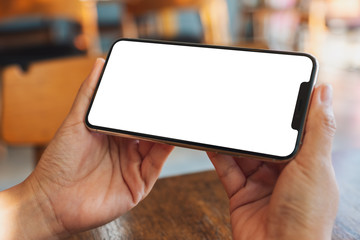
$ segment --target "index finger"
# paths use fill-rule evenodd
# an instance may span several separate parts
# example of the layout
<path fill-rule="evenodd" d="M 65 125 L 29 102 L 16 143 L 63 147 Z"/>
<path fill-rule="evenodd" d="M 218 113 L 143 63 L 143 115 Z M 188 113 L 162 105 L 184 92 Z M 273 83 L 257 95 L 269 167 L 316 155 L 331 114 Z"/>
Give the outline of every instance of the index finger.
<path fill-rule="evenodd" d="M 207 154 L 215 168 L 220 180 L 222 183 L 229 198 L 230 198 L 244 186 L 246 182 L 246 177 L 232 156 L 220 154 L 212 152 L 207 152 Z"/>

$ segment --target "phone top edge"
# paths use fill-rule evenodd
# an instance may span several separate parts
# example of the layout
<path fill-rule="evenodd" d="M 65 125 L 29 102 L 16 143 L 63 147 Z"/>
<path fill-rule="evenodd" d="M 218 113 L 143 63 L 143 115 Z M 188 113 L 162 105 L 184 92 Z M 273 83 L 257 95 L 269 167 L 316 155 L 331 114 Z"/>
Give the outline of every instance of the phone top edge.
<path fill-rule="evenodd" d="M 291 55 L 307 57 L 311 61 L 313 66 L 312 71 L 311 77 L 309 81 L 310 82 L 316 83 L 316 78 L 319 67 L 319 63 L 315 56 L 309 53 L 304 52 L 290 51 L 275 50 L 267 49 L 245 48 L 243 47 L 223 45 L 215 45 L 196 43 L 182 42 L 150 39 L 136 38 L 120 38 L 113 43 L 111 47 L 107 56 L 106 62 L 107 64 L 108 59 L 115 44 L 121 41 L 139 42 L 146 43 L 173 45 L 193 47 L 200 47 L 220 49 L 231 50 L 254 52 L 268 53 L 286 55 Z M 106 64 L 104 67 L 105 68 Z"/>
<path fill-rule="evenodd" d="M 223 45 L 196 43 L 186 42 L 176 41 L 158 40 L 154 39 L 136 38 L 119 38 L 114 42 L 109 51 L 109 54 L 116 42 L 125 41 L 138 42 L 149 43 L 162 44 L 175 45 L 182 46 L 197 47 L 218 48 L 216 49 L 238 50 L 256 52 L 262 52 L 266 53 L 294 55 L 307 57 L 312 61 L 314 66 L 317 66 L 318 64 L 316 57 L 309 53 L 294 51 L 275 50 L 269 49 L 246 48 L 245 47 L 228 45 Z"/>

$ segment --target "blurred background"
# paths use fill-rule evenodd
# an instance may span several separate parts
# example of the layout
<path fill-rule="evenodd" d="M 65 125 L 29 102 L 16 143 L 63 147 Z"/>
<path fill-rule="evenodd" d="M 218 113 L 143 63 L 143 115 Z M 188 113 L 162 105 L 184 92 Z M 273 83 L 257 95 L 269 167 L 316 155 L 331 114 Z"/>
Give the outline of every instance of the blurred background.
<path fill-rule="evenodd" d="M 79 86 L 89 72 L 97 56 L 105 57 L 112 43 L 117 39 L 123 37 L 155 39 L 256 48 L 307 52 L 316 56 L 320 64 L 319 82 L 332 83 L 334 90 L 334 105 L 338 128 L 334 146 L 334 153 L 351 152 L 360 161 L 360 155 L 357 151 L 360 147 L 360 0 L 106 0 L 26 0 L 0 0 L 0 101 L 1 105 L 0 190 L 5 189 L 25 179 L 34 167 L 44 149 L 61 123 L 69 109 Z M 204 152 L 180 148 L 176 148 L 164 168 L 161 177 L 213 169 Z"/>

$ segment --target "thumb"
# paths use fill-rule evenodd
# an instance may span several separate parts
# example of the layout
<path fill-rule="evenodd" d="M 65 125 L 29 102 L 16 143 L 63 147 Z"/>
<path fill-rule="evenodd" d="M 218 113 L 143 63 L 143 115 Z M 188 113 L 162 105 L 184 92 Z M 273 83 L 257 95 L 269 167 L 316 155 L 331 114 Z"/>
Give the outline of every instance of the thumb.
<path fill-rule="evenodd" d="M 299 154 L 308 154 L 312 157 L 298 158 L 302 161 L 312 161 L 313 157 L 318 157 L 322 159 L 327 159 L 323 161 L 329 161 L 331 155 L 332 143 L 334 135 L 335 135 L 336 127 L 335 119 L 332 107 L 332 89 L 331 85 L 325 84 L 317 86 L 313 94 L 310 107 L 308 118 L 305 129 L 304 139 L 302 148 Z"/>
<path fill-rule="evenodd" d="M 90 103 L 93 94 L 95 90 L 96 86 L 104 65 L 104 59 L 100 58 L 99 57 L 96 61 L 90 74 L 87 78 L 82 84 L 78 92 L 70 112 L 70 115 L 76 119 L 73 120 L 78 121 L 83 121 L 87 109 Z"/>

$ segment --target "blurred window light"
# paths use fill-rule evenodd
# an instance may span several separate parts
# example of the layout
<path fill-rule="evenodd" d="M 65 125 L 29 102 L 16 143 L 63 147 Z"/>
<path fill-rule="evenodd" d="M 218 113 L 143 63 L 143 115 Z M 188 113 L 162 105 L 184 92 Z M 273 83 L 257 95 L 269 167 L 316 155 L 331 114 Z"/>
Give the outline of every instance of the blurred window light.
<path fill-rule="evenodd" d="M 288 9 L 293 7 L 296 6 L 297 1 L 295 0 L 266 0 L 265 2 L 267 5 L 268 6 L 274 9 L 280 9 L 278 10 L 284 9 Z"/>
<path fill-rule="evenodd" d="M 328 6 L 328 16 L 334 18 L 356 18 L 360 17 L 360 1 L 358 0 L 330 0 Z"/>

